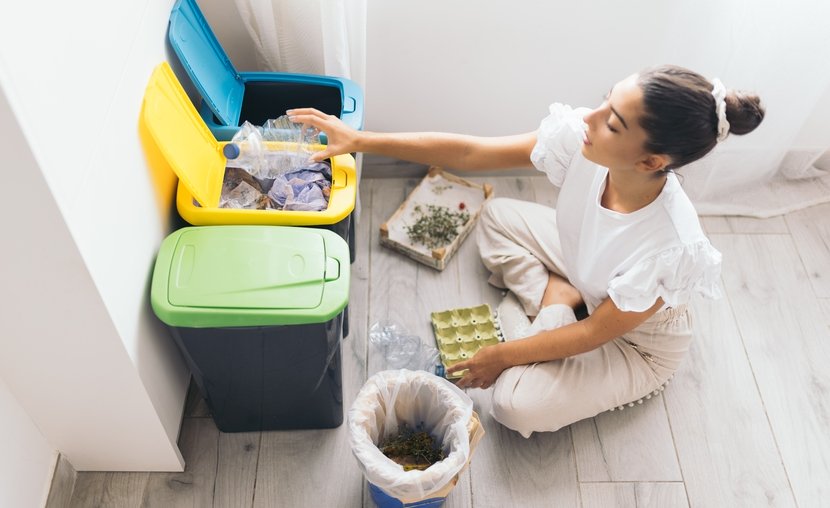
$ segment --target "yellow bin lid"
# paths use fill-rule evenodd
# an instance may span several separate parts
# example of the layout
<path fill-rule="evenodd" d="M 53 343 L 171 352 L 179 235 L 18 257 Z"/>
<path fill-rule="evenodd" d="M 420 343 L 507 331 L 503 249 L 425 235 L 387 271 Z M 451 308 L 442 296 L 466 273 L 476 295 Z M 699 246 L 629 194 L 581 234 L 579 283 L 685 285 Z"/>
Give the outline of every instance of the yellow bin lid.
<path fill-rule="evenodd" d="M 202 207 L 213 208 L 218 207 L 225 170 L 226 160 L 221 151 L 221 146 L 201 118 L 167 62 L 163 62 L 155 68 L 145 92 L 142 111 L 142 120 L 155 143 L 183 184 Z"/>
<path fill-rule="evenodd" d="M 332 173 L 332 184 L 328 209 L 321 211 L 256 210 L 219 208 L 219 204 L 227 160 L 221 150 L 226 143 L 217 141 L 194 107 L 169 65 L 165 62 L 155 68 L 146 90 L 140 121 L 169 165 L 179 178 L 177 197 L 177 208 L 181 216 L 192 225 L 286 225 L 297 226 L 334 224 L 348 216 L 355 207 L 357 184 L 354 159 L 349 153 L 331 157 Z M 266 142 L 266 146 L 279 151 L 287 143 Z M 323 145 L 317 145 L 312 149 L 323 150 Z"/>

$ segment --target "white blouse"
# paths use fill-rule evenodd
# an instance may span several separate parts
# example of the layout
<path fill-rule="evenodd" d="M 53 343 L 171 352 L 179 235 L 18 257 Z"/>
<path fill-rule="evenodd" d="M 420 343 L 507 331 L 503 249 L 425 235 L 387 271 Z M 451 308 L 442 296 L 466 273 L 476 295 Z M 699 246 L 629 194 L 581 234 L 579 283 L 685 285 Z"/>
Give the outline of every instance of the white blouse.
<path fill-rule="evenodd" d="M 606 209 L 600 203 L 606 183 L 607 169 L 584 158 L 581 152 L 586 108 L 575 109 L 558 103 L 550 106 L 550 115 L 542 121 L 531 157 L 534 166 L 546 174 L 552 183 L 561 188 L 557 206 L 557 221 L 566 274 L 571 283 L 581 292 L 590 313 L 608 296 L 622 311 L 646 311 L 661 297 L 665 303 L 664 308 L 687 303 L 692 295 L 697 293 L 709 298 L 719 298 L 722 294 L 720 283 L 721 254 L 712 246 L 702 230 L 696 211 L 674 175 L 670 173 L 660 195 L 646 207 L 627 214 Z"/>

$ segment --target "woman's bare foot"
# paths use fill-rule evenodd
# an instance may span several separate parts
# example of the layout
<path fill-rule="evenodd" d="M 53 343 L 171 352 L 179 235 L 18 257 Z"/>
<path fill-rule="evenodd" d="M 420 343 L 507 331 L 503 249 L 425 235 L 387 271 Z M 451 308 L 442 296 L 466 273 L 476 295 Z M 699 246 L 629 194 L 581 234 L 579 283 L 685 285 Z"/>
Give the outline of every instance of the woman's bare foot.
<path fill-rule="evenodd" d="M 574 309 L 583 304 L 583 300 L 578 290 L 574 287 L 564 278 L 554 273 L 550 272 L 547 286 L 540 305 L 544 307 L 555 304 L 564 304 L 569 306 Z"/>

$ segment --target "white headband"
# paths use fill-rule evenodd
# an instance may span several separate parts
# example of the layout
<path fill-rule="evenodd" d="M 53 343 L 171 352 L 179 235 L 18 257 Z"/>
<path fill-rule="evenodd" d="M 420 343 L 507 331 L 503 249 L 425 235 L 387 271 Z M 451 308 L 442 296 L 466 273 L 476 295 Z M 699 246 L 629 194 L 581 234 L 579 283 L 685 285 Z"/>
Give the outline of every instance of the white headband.
<path fill-rule="evenodd" d="M 729 133 L 730 125 L 726 117 L 726 104 L 725 100 L 726 94 L 726 89 L 722 82 L 717 78 L 712 79 L 713 88 L 711 92 L 715 99 L 716 103 L 716 111 L 718 119 L 717 136 L 717 141 L 720 142 L 726 139 Z"/>

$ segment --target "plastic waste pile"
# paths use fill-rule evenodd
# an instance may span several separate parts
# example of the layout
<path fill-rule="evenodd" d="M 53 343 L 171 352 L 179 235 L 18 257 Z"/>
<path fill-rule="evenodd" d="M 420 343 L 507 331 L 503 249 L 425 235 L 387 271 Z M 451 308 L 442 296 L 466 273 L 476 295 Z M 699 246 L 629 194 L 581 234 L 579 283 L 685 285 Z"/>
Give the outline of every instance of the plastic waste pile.
<path fill-rule="evenodd" d="M 313 162 L 309 160 L 315 146 L 320 144 L 319 131 L 291 122 L 285 115 L 275 119 L 268 120 L 261 128 L 245 122 L 230 142 L 223 147 L 223 152 L 228 160 L 219 207 L 225 208 L 321 211 L 328 207 L 332 176 L 331 167 L 327 162 Z M 277 142 L 277 149 L 273 144 L 269 146 L 269 142 Z"/>

